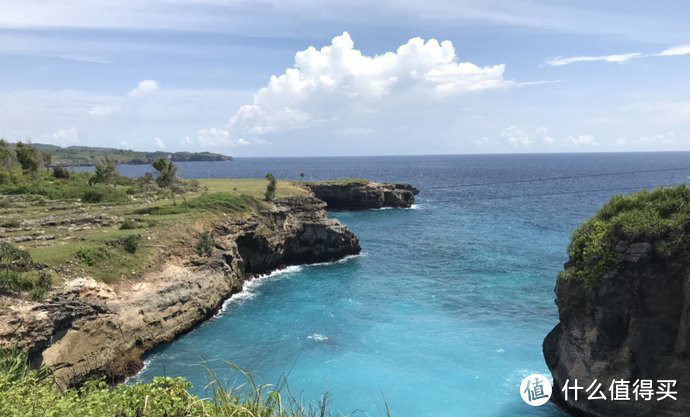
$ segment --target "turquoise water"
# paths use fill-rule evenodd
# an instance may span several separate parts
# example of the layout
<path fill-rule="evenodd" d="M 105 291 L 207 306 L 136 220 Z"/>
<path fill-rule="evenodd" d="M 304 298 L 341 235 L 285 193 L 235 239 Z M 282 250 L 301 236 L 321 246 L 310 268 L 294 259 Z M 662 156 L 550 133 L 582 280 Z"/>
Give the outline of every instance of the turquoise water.
<path fill-rule="evenodd" d="M 556 276 L 566 258 L 569 233 L 615 191 L 686 181 L 690 170 L 669 171 L 505 184 L 514 180 L 661 169 L 690 166 L 688 154 L 670 154 L 521 155 L 373 158 L 244 159 L 219 164 L 181 164 L 183 174 L 189 177 L 225 176 L 230 177 L 261 176 L 270 170 L 282 178 L 298 176 L 303 171 L 308 178 L 365 177 L 379 180 L 411 182 L 422 190 L 415 208 L 332 213 L 360 237 L 364 254 L 339 263 L 289 268 L 252 283 L 246 291 L 230 300 L 218 316 L 170 344 L 159 347 L 146 356 L 146 367 L 135 379 L 146 381 L 157 375 L 184 376 L 192 381 L 201 396 L 208 381 L 202 361 L 230 383 L 238 376 L 217 360 L 227 360 L 251 371 L 262 382 L 275 382 L 288 372 L 291 391 L 315 403 L 326 390 L 332 395 L 331 410 L 347 414 L 361 408 L 361 415 L 381 415 L 385 400 L 396 417 L 520 416 L 556 416 L 562 413 L 550 404 L 536 409 L 523 403 L 518 393 L 521 379 L 532 373 L 548 374 L 541 351 L 542 339 L 558 320 L 552 292 Z M 142 167 L 124 167 L 124 171 L 133 174 Z"/>

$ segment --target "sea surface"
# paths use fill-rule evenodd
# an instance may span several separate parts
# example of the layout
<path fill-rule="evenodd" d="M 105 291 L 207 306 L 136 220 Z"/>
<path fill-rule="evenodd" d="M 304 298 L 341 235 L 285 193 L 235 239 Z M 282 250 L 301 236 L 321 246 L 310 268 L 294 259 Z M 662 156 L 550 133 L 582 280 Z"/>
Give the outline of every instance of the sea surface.
<path fill-rule="evenodd" d="M 396 417 L 563 416 L 554 406 L 529 407 L 518 394 L 521 380 L 531 373 L 549 374 L 541 352 L 542 339 L 558 321 L 553 289 L 556 277 L 567 257 L 566 251 L 571 231 L 615 193 L 686 182 L 690 173 L 690 153 L 631 153 L 627 154 L 573 154 L 325 158 L 239 158 L 231 162 L 179 163 L 183 177 L 263 177 L 268 171 L 281 178 L 317 180 L 351 177 L 410 183 L 421 190 L 414 208 L 331 213 L 361 238 L 362 255 L 332 264 L 293 267 L 253 281 L 242 293 L 229 300 L 217 316 L 173 342 L 156 348 L 145 357 L 146 366 L 133 380 L 148 381 L 157 376 L 183 376 L 194 383 L 193 392 L 208 397 L 209 368 L 228 385 L 242 381 L 224 360 L 250 371 L 260 383 L 275 383 L 287 374 L 291 394 L 315 405 L 326 391 L 330 394 L 332 411 L 350 415 L 383 416 L 386 403 Z M 121 166 L 121 172 L 138 176 L 152 168 L 145 166 Z"/>

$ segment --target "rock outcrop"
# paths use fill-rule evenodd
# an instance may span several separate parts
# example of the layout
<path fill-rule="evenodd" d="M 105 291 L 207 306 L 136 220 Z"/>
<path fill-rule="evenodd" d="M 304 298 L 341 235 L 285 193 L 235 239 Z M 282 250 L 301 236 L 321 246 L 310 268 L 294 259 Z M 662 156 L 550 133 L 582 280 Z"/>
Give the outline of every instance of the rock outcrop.
<path fill-rule="evenodd" d="M 593 281 L 574 278 L 559 278 L 555 290 L 560 322 L 547 336 L 543 345 L 544 356 L 554 378 L 554 398 L 573 411 L 595 416 L 686 416 L 690 414 L 690 294 L 690 265 L 683 262 L 670 262 L 659 257 L 655 242 L 640 242 L 620 241 L 611 245 L 618 267 Z M 635 399 L 633 384 L 637 380 L 652 380 L 656 392 L 659 380 L 676 380 L 677 384 L 672 390 L 677 392 L 677 400 L 665 399 L 658 402 L 656 394 L 651 400 Z M 561 390 L 567 379 L 571 387 L 575 380 L 586 389 L 596 378 L 608 400 L 588 400 L 583 389 L 577 402 L 570 391 L 567 402 Z M 610 385 L 614 379 L 630 381 L 630 401 L 611 401 Z M 574 267 L 569 263 L 566 268 Z"/>
<path fill-rule="evenodd" d="M 226 299 L 242 289 L 244 281 L 256 274 L 264 273 L 285 265 L 331 261 L 360 252 L 359 240 L 339 222 L 326 217 L 325 203 L 314 198 L 293 198 L 276 201 L 275 208 L 254 214 L 250 219 L 220 222 L 214 225 L 215 248 L 211 257 L 191 256 L 167 259 L 166 263 L 129 286 L 121 285 L 116 289 L 90 278 L 75 279 L 63 286 L 47 300 L 39 303 L 5 299 L 0 314 L 0 348 L 17 347 L 29 353 L 32 362 L 52 367 L 58 382 L 63 385 L 76 385 L 95 375 L 105 376 L 115 383 L 134 373 L 142 366 L 141 355 L 157 345 L 169 341 L 214 314 Z"/>
<path fill-rule="evenodd" d="M 328 210 L 364 210 L 388 207 L 397 208 L 410 208 L 414 203 L 418 190 L 409 184 L 395 184 L 359 181 L 343 182 L 333 182 L 303 183 L 318 198 L 326 202 Z"/>

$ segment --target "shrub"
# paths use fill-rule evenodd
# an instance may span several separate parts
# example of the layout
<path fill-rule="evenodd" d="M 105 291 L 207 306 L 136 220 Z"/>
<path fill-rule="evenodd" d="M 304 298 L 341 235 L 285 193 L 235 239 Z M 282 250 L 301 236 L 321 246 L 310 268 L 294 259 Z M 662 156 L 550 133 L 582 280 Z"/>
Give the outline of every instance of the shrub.
<path fill-rule="evenodd" d="M 669 265 L 687 265 L 690 261 L 690 234 L 690 188 L 684 185 L 676 187 L 663 188 L 626 195 L 615 195 L 590 219 L 577 228 L 573 234 L 568 250 L 570 261 L 567 268 L 560 275 L 561 279 L 576 278 L 591 282 L 617 269 L 621 261 L 614 249 L 619 242 L 650 242 L 654 248 L 654 254 Z"/>
<path fill-rule="evenodd" d="M 123 242 L 123 246 L 126 251 L 133 254 L 138 250 L 140 241 L 141 239 L 141 235 L 135 234 L 137 235 L 131 235 L 124 238 Z"/>
<path fill-rule="evenodd" d="M 34 301 L 38 301 L 42 300 L 52 287 L 52 278 L 50 273 L 46 271 L 41 271 L 38 276 L 36 280 L 33 284 L 33 288 L 31 292 L 31 297 Z"/>
<path fill-rule="evenodd" d="M 127 219 L 121 224 L 120 229 L 121 230 L 128 230 L 135 229 L 138 227 L 137 226 L 136 222 L 130 219 Z"/>
<path fill-rule="evenodd" d="M 103 247 L 83 247 L 76 250 L 75 256 L 79 261 L 89 266 L 95 266 L 99 262 L 104 260 L 108 258 L 109 254 L 107 249 Z"/>
<path fill-rule="evenodd" d="M 276 191 L 276 185 L 277 183 L 275 178 L 271 173 L 267 173 L 269 174 L 266 174 L 265 178 L 268 182 L 264 196 L 266 201 L 271 201 L 274 199 Z"/>
<path fill-rule="evenodd" d="M 214 238 L 210 232 L 202 232 L 199 237 L 196 246 L 196 253 L 200 256 L 210 256 L 212 255 L 215 244 Z"/>
<path fill-rule="evenodd" d="M 28 290 L 32 288 L 32 283 L 26 276 L 26 275 L 15 270 L 6 269 L 2 268 L 4 269 L 0 269 L 0 292 L 18 292 Z"/>
<path fill-rule="evenodd" d="M 55 166 L 54 168 L 53 166 L 53 177 L 59 179 L 67 179 L 71 176 L 69 170 L 59 166 Z"/>
<path fill-rule="evenodd" d="M 88 190 L 84 192 L 81 198 L 82 202 L 89 203 L 98 203 L 102 201 L 104 197 L 103 193 L 97 190 Z"/>
<path fill-rule="evenodd" d="M 0 269 L 7 269 L 17 271 L 26 271 L 33 267 L 33 262 L 30 255 L 27 251 L 20 249 L 9 243 L 0 243 Z"/>
<path fill-rule="evenodd" d="M 5 228 L 17 228 L 21 226 L 21 222 L 17 220 L 14 219 L 3 222 L 4 223 L 0 224 L 0 226 L 1 226 Z"/>

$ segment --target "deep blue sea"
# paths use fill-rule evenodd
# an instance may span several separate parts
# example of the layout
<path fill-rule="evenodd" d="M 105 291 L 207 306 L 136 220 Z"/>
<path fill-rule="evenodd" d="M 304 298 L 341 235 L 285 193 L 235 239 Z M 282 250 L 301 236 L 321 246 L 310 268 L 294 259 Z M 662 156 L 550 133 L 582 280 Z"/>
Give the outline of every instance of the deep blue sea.
<path fill-rule="evenodd" d="M 690 167 L 690 153 L 631 153 L 627 154 L 573 154 L 325 158 L 239 158 L 231 162 L 178 164 L 183 177 L 263 177 L 268 171 L 282 179 L 298 179 L 300 173 L 313 180 L 353 177 L 411 183 L 421 190 L 414 208 L 331 213 L 361 238 L 362 255 L 340 263 L 292 268 L 251 283 L 245 292 L 229 301 L 218 316 L 173 342 L 155 349 L 146 356 L 146 368 L 134 379 L 146 382 L 155 376 L 183 376 L 194 382 L 194 392 L 205 397 L 208 378 L 203 363 L 217 371 L 220 377 L 232 384 L 238 376 L 219 360 L 232 362 L 252 372 L 260 382 L 274 383 L 287 373 L 291 393 L 315 404 L 324 392 L 331 393 L 331 411 L 366 416 L 382 416 L 385 400 L 396 417 L 560 416 L 562 412 L 549 405 L 537 408 L 526 405 L 518 394 L 520 381 L 532 372 L 549 375 L 540 349 L 544 337 L 558 321 L 553 290 L 556 277 L 566 259 L 566 249 L 572 230 L 613 194 L 643 188 L 687 182 L 690 169 L 603 176 L 584 175 Z M 143 174 L 150 166 L 121 166 L 121 171 L 130 175 Z M 514 182 L 565 176 L 575 178 Z"/>

